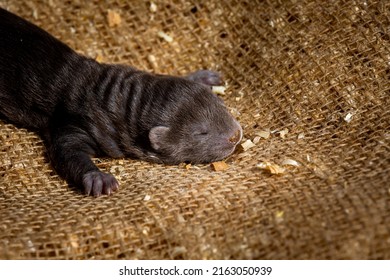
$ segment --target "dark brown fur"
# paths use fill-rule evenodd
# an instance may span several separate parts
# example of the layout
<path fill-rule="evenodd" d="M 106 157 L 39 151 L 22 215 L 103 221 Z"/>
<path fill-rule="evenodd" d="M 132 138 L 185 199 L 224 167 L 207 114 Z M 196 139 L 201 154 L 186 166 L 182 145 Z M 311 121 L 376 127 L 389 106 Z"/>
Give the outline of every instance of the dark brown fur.
<path fill-rule="evenodd" d="M 196 72 L 185 78 L 150 74 L 127 66 L 102 64 L 76 53 L 66 45 L 38 27 L 0 8 L 0 114 L 10 122 L 38 131 L 45 141 L 51 163 L 60 175 L 70 183 L 82 187 L 86 193 L 97 196 L 101 194 L 110 194 L 118 188 L 118 183 L 112 175 L 101 172 L 92 162 L 90 157 L 104 155 L 112 157 L 134 157 L 146 160 L 170 164 L 175 164 L 186 161 L 196 163 L 220 160 L 232 153 L 237 143 L 241 140 L 242 132 L 240 125 L 228 112 L 220 98 L 210 92 L 210 85 L 221 84 L 221 79 L 217 73 L 205 70 Z"/>

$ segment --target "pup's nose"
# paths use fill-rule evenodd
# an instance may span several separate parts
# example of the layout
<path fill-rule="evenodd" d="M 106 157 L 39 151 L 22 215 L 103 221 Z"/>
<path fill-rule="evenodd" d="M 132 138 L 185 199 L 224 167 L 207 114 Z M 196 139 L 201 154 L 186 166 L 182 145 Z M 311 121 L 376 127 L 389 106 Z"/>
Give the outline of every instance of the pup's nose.
<path fill-rule="evenodd" d="M 229 138 L 229 142 L 234 144 L 238 144 L 241 141 L 242 137 L 242 129 L 240 128 Z"/>

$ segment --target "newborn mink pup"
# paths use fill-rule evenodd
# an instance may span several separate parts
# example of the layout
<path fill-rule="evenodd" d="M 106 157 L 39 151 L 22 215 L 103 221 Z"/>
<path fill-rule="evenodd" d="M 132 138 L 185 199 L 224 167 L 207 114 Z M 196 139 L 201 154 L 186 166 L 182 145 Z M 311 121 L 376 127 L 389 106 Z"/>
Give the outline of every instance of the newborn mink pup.
<path fill-rule="evenodd" d="M 71 184 L 82 187 L 86 194 L 97 196 L 104 194 L 109 194 L 118 189 L 118 182 L 112 175 L 101 172 L 91 161 L 91 156 L 130 157 L 168 164 L 177 164 L 181 162 L 204 163 L 223 159 L 232 153 L 242 137 L 242 130 L 238 122 L 233 118 L 224 105 L 221 99 L 211 92 L 211 86 L 221 84 L 220 74 L 204 69 L 183 77 L 150 74 L 127 66 L 117 65 L 101 64 L 92 59 L 79 55 L 69 47 L 38 27 L 15 15 L 0 8 L 0 116 L 15 124 L 37 131 L 44 140 L 50 161 L 57 172 Z"/>

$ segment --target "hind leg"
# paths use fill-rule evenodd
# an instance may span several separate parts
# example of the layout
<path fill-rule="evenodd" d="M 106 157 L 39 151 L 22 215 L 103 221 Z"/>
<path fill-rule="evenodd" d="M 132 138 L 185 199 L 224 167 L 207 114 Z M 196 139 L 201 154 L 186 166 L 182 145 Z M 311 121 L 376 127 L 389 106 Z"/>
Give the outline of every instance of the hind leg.
<path fill-rule="evenodd" d="M 223 85 L 222 76 L 220 73 L 208 70 L 199 70 L 197 71 L 192 73 L 187 76 L 186 78 L 192 81 L 204 84 L 210 86 L 214 86 Z"/>

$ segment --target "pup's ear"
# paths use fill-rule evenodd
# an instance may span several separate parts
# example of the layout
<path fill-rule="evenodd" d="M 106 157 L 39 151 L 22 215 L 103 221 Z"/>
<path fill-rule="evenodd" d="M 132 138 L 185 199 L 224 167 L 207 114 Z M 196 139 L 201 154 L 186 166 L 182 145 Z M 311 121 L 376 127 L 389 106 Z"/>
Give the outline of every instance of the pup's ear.
<path fill-rule="evenodd" d="M 164 142 L 164 140 L 169 131 L 169 128 L 165 126 L 155 126 L 157 127 L 153 127 L 149 132 L 149 139 L 152 146 L 155 150 L 159 150 L 162 146 Z"/>

